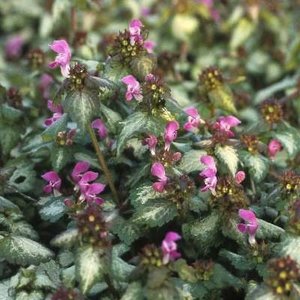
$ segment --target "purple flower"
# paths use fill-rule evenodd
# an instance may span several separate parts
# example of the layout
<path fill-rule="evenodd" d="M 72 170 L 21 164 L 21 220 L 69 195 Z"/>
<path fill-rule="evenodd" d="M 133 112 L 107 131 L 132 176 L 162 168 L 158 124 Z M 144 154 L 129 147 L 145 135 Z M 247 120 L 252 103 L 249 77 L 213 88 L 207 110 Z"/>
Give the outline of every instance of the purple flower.
<path fill-rule="evenodd" d="M 169 151 L 171 143 L 177 138 L 177 131 L 179 128 L 179 123 L 176 121 L 170 121 L 166 126 L 164 134 L 165 146 L 165 150 L 168 151 Z"/>
<path fill-rule="evenodd" d="M 84 193 L 81 194 L 80 199 L 85 200 L 89 203 L 95 203 L 99 205 L 100 205 L 105 201 L 101 198 L 96 196 L 99 194 L 105 189 L 105 185 L 101 183 L 92 183 L 87 186 L 87 188 Z"/>
<path fill-rule="evenodd" d="M 214 129 L 224 132 L 228 137 L 233 137 L 234 135 L 234 134 L 230 129 L 240 124 L 241 122 L 240 120 L 233 116 L 221 116 L 223 117 L 219 117 L 217 122 L 213 125 Z"/>
<path fill-rule="evenodd" d="M 55 104 L 52 100 L 48 100 L 47 105 L 48 109 L 53 113 L 52 117 L 47 119 L 44 121 L 44 125 L 47 127 L 51 125 L 61 118 L 63 114 L 62 106 L 58 104 Z"/>
<path fill-rule="evenodd" d="M 55 40 L 50 46 L 51 50 L 52 50 L 58 54 L 55 59 L 55 60 L 51 62 L 48 66 L 51 68 L 55 68 L 59 67 L 61 68 L 61 72 L 64 77 L 68 77 L 69 75 L 70 65 L 69 65 L 71 58 L 71 52 L 70 48 L 68 44 L 65 40 Z"/>
<path fill-rule="evenodd" d="M 181 237 L 178 233 L 170 231 L 170 232 L 167 233 L 163 241 L 162 242 L 161 247 L 163 254 L 163 264 L 167 264 L 170 262 L 168 261 L 173 261 L 180 257 L 181 257 L 181 255 L 177 250 L 177 246 L 176 241 L 180 240 L 182 238 Z"/>
<path fill-rule="evenodd" d="M 156 45 L 155 42 L 151 41 L 152 40 L 148 40 L 146 41 L 145 41 L 143 45 L 145 49 L 146 49 L 148 53 L 153 53 L 153 49 L 155 46 Z"/>
<path fill-rule="evenodd" d="M 90 166 L 90 164 L 89 163 L 85 161 L 81 161 L 76 164 L 71 174 L 71 176 L 74 182 L 77 183 L 80 181 L 83 175 L 83 173 L 87 172 Z"/>
<path fill-rule="evenodd" d="M 268 155 L 272 160 L 275 157 L 278 152 L 282 150 L 282 145 L 278 140 L 274 139 L 272 139 L 268 145 Z"/>
<path fill-rule="evenodd" d="M 165 169 L 163 165 L 160 163 L 157 162 L 153 164 L 151 168 L 151 173 L 152 175 L 157 177 L 158 179 L 159 180 L 152 185 L 152 186 L 154 190 L 160 193 L 162 193 L 164 190 L 167 183 L 168 179 L 165 173 Z"/>
<path fill-rule="evenodd" d="M 54 80 L 53 79 L 50 75 L 46 74 L 43 74 L 40 79 L 38 87 L 44 99 L 48 99 L 50 96 L 50 87 Z"/>
<path fill-rule="evenodd" d="M 194 107 L 190 107 L 186 109 L 185 108 L 185 112 L 188 116 L 188 121 L 184 124 L 183 128 L 187 131 L 196 133 L 200 130 L 197 128 L 201 125 L 199 124 L 204 124 L 205 122 L 206 121 L 202 120 L 199 114 L 197 109 Z"/>
<path fill-rule="evenodd" d="M 131 45 L 133 45 L 137 42 L 139 43 L 143 41 L 143 38 L 141 34 L 142 29 L 143 25 L 141 21 L 137 19 L 135 19 L 131 21 L 129 25 L 130 41 Z"/>
<path fill-rule="evenodd" d="M 205 191 L 210 190 L 213 194 L 215 191 L 215 190 L 217 183 L 217 179 L 216 175 L 217 171 L 216 165 L 213 157 L 208 155 L 201 156 L 200 161 L 200 162 L 206 166 L 206 167 L 200 174 L 200 176 L 205 177 L 204 182 L 205 185 L 202 189 L 201 187 L 201 191 Z"/>
<path fill-rule="evenodd" d="M 121 81 L 125 84 L 127 85 L 127 91 L 125 97 L 127 101 L 131 101 L 134 97 L 137 101 L 141 101 L 143 98 L 141 91 L 140 83 L 137 81 L 135 77 L 131 75 L 126 75 L 128 76 L 123 77 Z"/>
<path fill-rule="evenodd" d="M 91 125 L 93 126 L 91 127 L 98 130 L 98 134 L 101 139 L 103 139 L 107 137 L 107 129 L 104 123 L 101 119 L 97 119 L 93 121 Z"/>
<path fill-rule="evenodd" d="M 239 223 L 237 226 L 237 228 L 241 233 L 250 235 L 248 240 L 251 245 L 253 245 L 256 243 L 255 236 L 257 230 L 259 226 L 255 213 L 252 211 L 251 210 L 239 209 L 239 217 L 242 218 L 245 223 Z"/>
<path fill-rule="evenodd" d="M 244 171 L 238 171 L 235 175 L 235 179 L 236 183 L 240 184 L 244 181 L 246 176 Z"/>
<path fill-rule="evenodd" d="M 50 171 L 45 173 L 41 176 L 45 181 L 49 182 L 48 183 L 43 189 L 44 192 L 48 194 L 55 191 L 59 191 L 59 190 L 61 186 L 61 180 L 57 173 L 54 171 Z"/>
<path fill-rule="evenodd" d="M 85 193 L 85 192 L 90 184 L 90 182 L 95 180 L 97 179 L 99 174 L 96 172 L 90 171 L 86 171 L 88 172 L 83 173 L 80 180 L 78 182 L 78 186 L 81 192 L 81 193 Z"/>
<path fill-rule="evenodd" d="M 144 141 L 145 143 L 148 147 L 152 155 L 155 155 L 155 152 L 156 146 L 158 142 L 157 137 L 155 135 L 151 135 L 151 133 Z"/>
<path fill-rule="evenodd" d="M 11 37 L 6 41 L 5 46 L 5 54 L 8 59 L 16 59 L 20 57 L 22 52 L 22 48 L 24 44 L 24 41 L 22 37 L 18 35 L 16 35 Z"/>

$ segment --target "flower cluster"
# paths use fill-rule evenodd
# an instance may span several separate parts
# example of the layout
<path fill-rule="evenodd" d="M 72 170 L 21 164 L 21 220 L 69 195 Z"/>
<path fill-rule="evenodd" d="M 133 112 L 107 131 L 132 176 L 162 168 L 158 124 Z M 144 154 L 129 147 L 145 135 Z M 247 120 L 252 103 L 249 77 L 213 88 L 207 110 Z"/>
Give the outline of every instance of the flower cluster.
<path fill-rule="evenodd" d="M 210 190 L 214 195 L 217 182 L 217 178 L 216 173 L 217 175 L 217 170 L 215 161 L 213 157 L 208 155 L 205 155 L 200 157 L 200 162 L 205 165 L 205 168 L 201 171 L 200 176 L 204 177 L 205 178 L 204 181 L 205 186 L 201 188 L 201 191 L 204 192 Z"/>
<path fill-rule="evenodd" d="M 105 184 L 93 182 L 97 179 L 99 175 L 97 172 L 89 171 L 90 166 L 88 162 L 82 161 L 76 164 L 71 174 L 72 179 L 75 184 L 75 191 L 80 191 L 79 201 L 85 201 L 88 203 L 92 203 L 101 204 L 105 201 L 97 195 L 103 192 L 105 188 Z"/>
<path fill-rule="evenodd" d="M 241 209 L 239 210 L 239 214 L 240 218 L 246 223 L 239 223 L 237 226 L 237 228 L 241 233 L 250 235 L 248 240 L 249 242 L 252 246 L 256 244 L 255 236 L 256 232 L 257 231 L 259 226 L 256 216 L 254 212 L 250 210 Z"/>

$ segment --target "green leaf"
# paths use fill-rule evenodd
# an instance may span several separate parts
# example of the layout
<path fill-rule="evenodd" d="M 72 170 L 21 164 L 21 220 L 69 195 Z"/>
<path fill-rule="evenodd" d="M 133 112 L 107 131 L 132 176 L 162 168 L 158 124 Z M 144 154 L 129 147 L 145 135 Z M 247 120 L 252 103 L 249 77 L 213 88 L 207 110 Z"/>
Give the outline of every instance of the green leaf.
<path fill-rule="evenodd" d="M 102 103 L 100 108 L 106 120 L 106 123 L 108 127 L 110 132 L 115 133 L 117 132 L 117 130 L 120 120 L 121 122 L 121 118 L 120 114 L 112 110 L 103 104 Z"/>
<path fill-rule="evenodd" d="M 290 131 L 286 130 L 285 131 L 279 132 L 274 134 L 275 139 L 279 140 L 283 146 L 287 151 L 290 156 L 293 157 L 296 155 L 299 150 L 299 133 L 298 136 L 297 136 Z"/>
<path fill-rule="evenodd" d="M 44 205 L 40 211 L 40 215 L 43 220 L 49 221 L 53 223 L 60 219 L 64 214 L 66 210 L 66 207 L 63 201 L 65 197 L 61 196 L 56 197 L 54 196 L 49 196 L 51 197 L 46 197 L 39 201 L 39 205 Z"/>
<path fill-rule="evenodd" d="M 267 174 L 269 166 L 269 162 L 268 159 L 263 156 L 259 154 L 257 154 L 253 155 L 246 151 L 240 151 L 240 156 L 245 166 L 249 168 L 249 172 L 250 174 L 253 178 L 255 182 L 261 182 Z"/>
<path fill-rule="evenodd" d="M 0 212 L 1 212 L 5 210 L 10 210 L 19 211 L 19 207 L 9 200 L 1 196 L 0 197 Z"/>
<path fill-rule="evenodd" d="M 126 220 L 120 217 L 118 217 L 114 222 L 112 228 L 113 233 L 117 234 L 121 241 L 129 245 L 143 235 L 142 231 L 140 226 L 134 223 L 130 220 Z"/>
<path fill-rule="evenodd" d="M 1 124 L 1 119 L 0 121 L 0 144 L 1 152 L 5 155 L 9 154 L 12 149 L 17 145 L 20 139 L 21 133 L 21 129 L 14 125 L 9 125 Z"/>
<path fill-rule="evenodd" d="M 166 200 L 154 200 L 149 202 L 144 205 L 139 207 L 132 217 L 132 221 L 137 224 L 143 224 L 152 227 L 162 226 L 164 224 L 172 220 L 177 214 L 176 206 L 172 203 Z"/>
<path fill-rule="evenodd" d="M 67 94 L 63 102 L 62 101 L 63 107 L 65 112 L 69 114 L 70 118 L 75 122 L 76 122 L 79 127 L 82 131 L 86 131 L 86 126 L 90 124 L 94 116 L 96 116 L 99 110 L 99 106 L 100 104 L 97 93 L 93 90 L 87 90 L 85 89 L 81 91 L 73 91 Z"/>
<path fill-rule="evenodd" d="M 239 160 L 238 155 L 236 149 L 231 146 L 225 145 L 226 146 L 217 145 L 217 146 L 215 149 L 215 153 L 218 158 L 228 169 L 233 177 L 234 177 L 236 173 L 238 168 L 238 164 Z"/>
<path fill-rule="evenodd" d="M 185 238 L 193 241 L 196 243 L 198 251 L 203 254 L 208 253 L 209 249 L 214 246 L 217 246 L 217 237 L 220 227 L 220 223 L 219 216 L 217 213 L 213 213 L 207 217 L 203 219 L 198 221 L 198 220 L 188 224 L 184 224 L 182 229 Z"/>
<path fill-rule="evenodd" d="M 35 291 L 28 293 L 24 291 L 21 291 L 17 293 L 15 300 L 44 300 L 45 298 L 45 297 L 41 291 Z"/>
<path fill-rule="evenodd" d="M 136 134 L 139 133 L 144 132 L 157 133 L 160 129 L 154 119 L 146 113 L 140 112 L 136 112 L 129 116 L 125 121 L 121 122 L 122 130 L 119 136 L 119 138 L 117 148 L 117 155 L 120 155 L 125 146 L 127 141 Z"/>
<path fill-rule="evenodd" d="M 24 193 L 29 192 L 35 189 L 36 183 L 36 173 L 34 169 L 33 171 L 33 166 L 24 164 L 24 165 L 19 166 L 13 173 L 9 180 L 9 184 L 14 187 L 19 191 Z"/>
<path fill-rule="evenodd" d="M 200 157 L 204 155 L 206 155 L 206 151 L 200 150 L 190 150 L 184 154 L 180 162 L 179 167 L 181 170 L 187 173 L 198 171 L 200 172 L 204 167 L 200 162 Z"/>
<path fill-rule="evenodd" d="M 255 268 L 255 265 L 250 260 L 243 256 L 227 250 L 223 249 L 219 252 L 220 257 L 222 257 L 228 259 L 231 263 L 237 270 L 246 271 L 250 270 Z"/>
<path fill-rule="evenodd" d="M 66 130 L 67 126 L 68 116 L 67 114 L 63 114 L 62 117 L 45 129 L 44 131 L 41 135 L 44 142 L 49 142 L 55 140 L 56 136 L 57 136 L 58 132 Z"/>
<path fill-rule="evenodd" d="M 76 271 L 80 284 L 80 288 L 85 295 L 95 283 L 96 281 L 101 279 L 107 269 L 104 259 L 104 257 L 101 257 L 101 253 L 96 249 L 91 246 L 86 246 L 79 249 L 77 254 L 76 265 Z"/>
<path fill-rule="evenodd" d="M 258 284 L 255 288 L 251 289 L 249 293 L 246 294 L 245 299 L 246 300 L 279 300 L 279 299 L 273 292 L 270 288 L 263 284 L 259 285 Z"/>
<path fill-rule="evenodd" d="M 20 119 L 20 118 L 23 114 L 24 113 L 20 110 L 10 106 L 6 104 L 2 104 L 1 106 L 0 104 L 0 120 L 5 120 L 12 124 Z"/>
<path fill-rule="evenodd" d="M 249 38 L 253 32 L 255 28 L 255 23 L 251 21 L 247 18 L 241 18 L 237 24 L 235 26 L 231 37 L 230 44 L 230 49 L 234 50 L 235 49 L 244 44 Z"/>
<path fill-rule="evenodd" d="M 74 245 L 78 238 L 78 229 L 76 228 L 71 228 L 73 229 L 69 229 L 56 236 L 51 242 L 51 244 L 57 247 L 64 247 L 68 248 Z"/>
<path fill-rule="evenodd" d="M 51 157 L 50 155 L 53 170 L 57 171 L 57 172 L 61 170 L 68 162 L 72 160 L 73 157 L 72 152 L 72 148 L 71 148 L 67 146 L 62 147 L 53 145 L 52 149 L 51 150 Z"/>
<path fill-rule="evenodd" d="M 133 206 L 137 208 L 144 205 L 149 202 L 149 200 L 157 199 L 161 198 L 162 195 L 154 190 L 151 185 L 145 184 L 143 184 L 143 185 L 135 189 L 133 189 L 130 195 L 130 201 Z"/>
<path fill-rule="evenodd" d="M 22 265 L 37 264 L 47 261 L 53 256 L 53 253 L 48 249 L 42 245 L 32 240 L 25 237 L 14 235 L 9 235 L 7 236 L 0 236 L 0 250 L 1 256 L 9 262 Z"/>
<path fill-rule="evenodd" d="M 134 282 L 129 285 L 125 293 L 122 297 L 121 300 L 144 300 L 144 294 L 143 289 L 140 282 L 136 281 L 138 282 Z"/>
<path fill-rule="evenodd" d="M 258 238 L 267 239 L 274 238 L 278 238 L 284 234 L 285 232 L 285 230 L 280 227 L 277 226 L 261 219 L 258 219 L 259 223 L 259 227 L 257 232 L 256 234 Z"/>
<path fill-rule="evenodd" d="M 121 281 L 125 282 L 128 281 L 130 273 L 135 269 L 135 266 L 129 264 L 119 257 L 120 256 L 129 250 L 129 249 L 126 245 L 122 244 L 113 247 L 112 251 L 111 264 L 111 269 L 113 278 L 117 281 Z"/>
<path fill-rule="evenodd" d="M 287 236 L 281 244 L 280 242 L 280 248 L 281 246 L 280 252 L 282 256 L 286 256 L 288 255 L 293 259 L 298 262 L 299 266 L 300 264 L 300 254 L 299 250 L 300 244 L 300 237 L 288 236 Z"/>
<path fill-rule="evenodd" d="M 181 279 L 188 282 L 193 283 L 197 282 L 197 279 L 195 275 L 195 269 L 187 264 L 185 260 L 183 259 L 178 259 L 174 264 L 175 271 L 176 271 Z"/>

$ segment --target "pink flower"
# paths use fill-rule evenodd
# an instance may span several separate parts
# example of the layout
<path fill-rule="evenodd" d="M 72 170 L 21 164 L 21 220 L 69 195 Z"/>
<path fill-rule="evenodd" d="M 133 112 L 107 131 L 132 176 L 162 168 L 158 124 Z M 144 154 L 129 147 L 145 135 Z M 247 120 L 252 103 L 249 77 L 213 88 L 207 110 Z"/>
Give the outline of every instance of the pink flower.
<path fill-rule="evenodd" d="M 143 98 L 141 91 L 140 83 L 137 81 L 135 77 L 131 75 L 126 75 L 128 76 L 123 77 L 121 81 L 125 84 L 127 85 L 127 91 L 125 97 L 127 101 L 131 101 L 134 97 L 137 101 L 141 101 Z"/>
<path fill-rule="evenodd" d="M 45 181 L 49 182 L 48 183 L 43 189 L 44 192 L 49 194 L 50 193 L 53 191 L 59 191 L 59 190 L 61 186 L 61 180 L 58 174 L 54 171 L 50 171 L 45 173 L 41 176 Z"/>
<path fill-rule="evenodd" d="M 165 145 L 165 150 L 168 151 L 169 151 L 171 143 L 177 138 L 177 131 L 179 128 L 179 123 L 176 121 L 170 121 L 166 126 L 164 135 Z"/>
<path fill-rule="evenodd" d="M 278 140 L 274 139 L 272 139 L 268 145 L 268 155 L 272 160 L 275 157 L 278 152 L 282 150 L 282 145 Z"/>
<path fill-rule="evenodd" d="M 47 74 L 43 74 L 40 79 L 38 87 L 43 97 L 43 98 L 48 99 L 50 96 L 50 87 L 53 82 L 53 78 L 49 75 Z"/>
<path fill-rule="evenodd" d="M 155 155 L 155 149 L 158 142 L 157 137 L 153 135 L 149 135 L 144 141 L 145 143 L 148 147 L 152 155 Z"/>
<path fill-rule="evenodd" d="M 235 179 L 236 183 L 240 184 L 244 181 L 246 176 L 244 171 L 238 171 L 235 175 Z"/>
<path fill-rule="evenodd" d="M 184 124 L 183 128 L 187 131 L 196 133 L 197 131 L 198 133 L 198 128 L 200 125 L 205 123 L 205 121 L 201 119 L 197 109 L 194 107 L 190 107 L 186 109 L 185 110 L 185 111 L 188 116 L 188 121 Z"/>
<path fill-rule="evenodd" d="M 237 229 L 242 233 L 250 235 L 248 240 L 251 245 L 253 245 L 256 243 L 255 236 L 257 230 L 259 226 L 255 213 L 250 210 L 240 209 L 239 210 L 239 214 L 240 218 L 242 218 L 245 223 L 240 223 L 237 225 Z"/>
<path fill-rule="evenodd" d="M 22 52 L 23 44 L 24 46 L 24 41 L 22 37 L 18 35 L 16 35 L 11 37 L 6 41 L 5 46 L 5 54 L 8 59 L 16 59 L 20 57 Z"/>
<path fill-rule="evenodd" d="M 80 198 L 87 201 L 89 203 L 95 203 L 99 205 L 100 205 L 105 201 L 101 198 L 96 196 L 99 194 L 105 189 L 105 185 L 101 183 L 91 183 L 93 184 L 89 184 L 86 190 L 81 196 Z"/>
<path fill-rule="evenodd" d="M 85 193 L 89 186 L 91 181 L 93 181 L 97 179 L 99 174 L 96 172 L 90 171 L 86 171 L 88 172 L 83 173 L 80 180 L 78 181 L 78 185 L 81 192 L 81 193 Z"/>
<path fill-rule="evenodd" d="M 213 157 L 208 155 L 201 156 L 200 161 L 200 162 L 206 166 L 206 167 L 200 174 L 200 176 L 205 177 L 204 182 L 205 185 L 202 189 L 201 187 L 201 191 L 206 191 L 210 190 L 213 194 L 215 191 L 215 190 L 217 183 L 217 179 L 216 175 L 217 171 L 216 165 Z"/>
<path fill-rule="evenodd" d="M 137 42 L 142 42 L 143 40 L 143 38 L 141 34 L 142 29 L 143 25 L 141 21 L 137 19 L 133 19 L 130 23 L 129 25 L 130 41 L 131 45 L 134 45 L 136 41 Z"/>
<path fill-rule="evenodd" d="M 51 62 L 48 66 L 51 68 L 55 68 L 59 67 L 61 68 L 61 72 L 64 77 L 68 77 L 69 75 L 70 65 L 69 65 L 71 58 L 71 52 L 70 48 L 68 44 L 65 40 L 55 40 L 50 46 L 51 50 L 52 50 L 58 54 L 55 59 L 55 60 Z"/>
<path fill-rule="evenodd" d="M 178 233 L 170 231 L 170 232 L 167 233 L 163 241 L 162 242 L 161 247 L 163 254 L 163 264 L 167 264 L 171 261 L 173 261 L 180 257 L 181 257 L 181 255 L 177 250 L 177 246 L 176 241 L 180 240 L 182 238 L 181 237 Z"/>
<path fill-rule="evenodd" d="M 94 128 L 98 130 L 98 134 L 101 139 L 103 139 L 107 137 L 107 129 L 104 123 L 101 119 L 97 119 L 93 121 L 91 125 L 92 125 L 92 128 Z"/>
<path fill-rule="evenodd" d="M 220 20 L 220 16 L 219 12 L 215 9 L 213 8 L 214 2 L 214 0 L 199 0 L 197 1 L 207 7 L 208 10 L 212 18 L 215 22 L 218 22 Z"/>
<path fill-rule="evenodd" d="M 81 161 L 76 164 L 71 174 L 71 176 L 74 182 L 77 183 L 80 181 L 83 175 L 83 173 L 87 172 L 90 166 L 90 164 L 89 163 L 85 161 Z"/>
<path fill-rule="evenodd" d="M 158 182 L 155 182 L 152 186 L 154 190 L 160 193 L 162 193 L 164 190 L 167 183 L 168 179 L 165 173 L 165 169 L 163 165 L 160 163 L 157 162 L 153 164 L 151 168 L 151 174 L 154 176 L 158 177 Z"/>
<path fill-rule="evenodd" d="M 221 116 L 223 117 L 219 117 L 217 122 L 213 125 L 214 129 L 221 131 L 223 131 L 229 137 L 233 137 L 234 135 L 234 134 L 230 129 L 240 124 L 241 122 L 240 120 L 233 116 Z"/>
<path fill-rule="evenodd" d="M 52 117 L 47 119 L 44 121 L 44 125 L 47 127 L 51 125 L 61 118 L 63 114 L 63 110 L 61 105 L 57 104 L 55 104 L 52 100 L 48 100 L 47 105 L 48 109 L 53 113 Z"/>
<path fill-rule="evenodd" d="M 146 49 L 148 53 L 153 53 L 153 49 L 155 46 L 156 45 L 155 42 L 151 41 L 152 40 L 148 40 L 146 41 L 145 41 L 143 45 L 145 49 Z"/>

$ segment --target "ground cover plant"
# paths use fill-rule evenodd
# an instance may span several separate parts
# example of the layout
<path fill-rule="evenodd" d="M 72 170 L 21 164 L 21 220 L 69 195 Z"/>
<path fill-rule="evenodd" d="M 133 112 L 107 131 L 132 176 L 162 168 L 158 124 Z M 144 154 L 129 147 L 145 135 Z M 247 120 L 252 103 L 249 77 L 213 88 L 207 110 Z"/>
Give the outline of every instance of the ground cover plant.
<path fill-rule="evenodd" d="M 12 0 L 0 2 L 0 263 L 0 300 L 32 300 L 103 299 L 141 300 L 176 299 L 300 299 L 300 129 L 300 82 L 299 78 L 300 46 L 299 29 L 300 1 L 171 0 L 163 1 L 39 0 L 21 1 Z"/>

